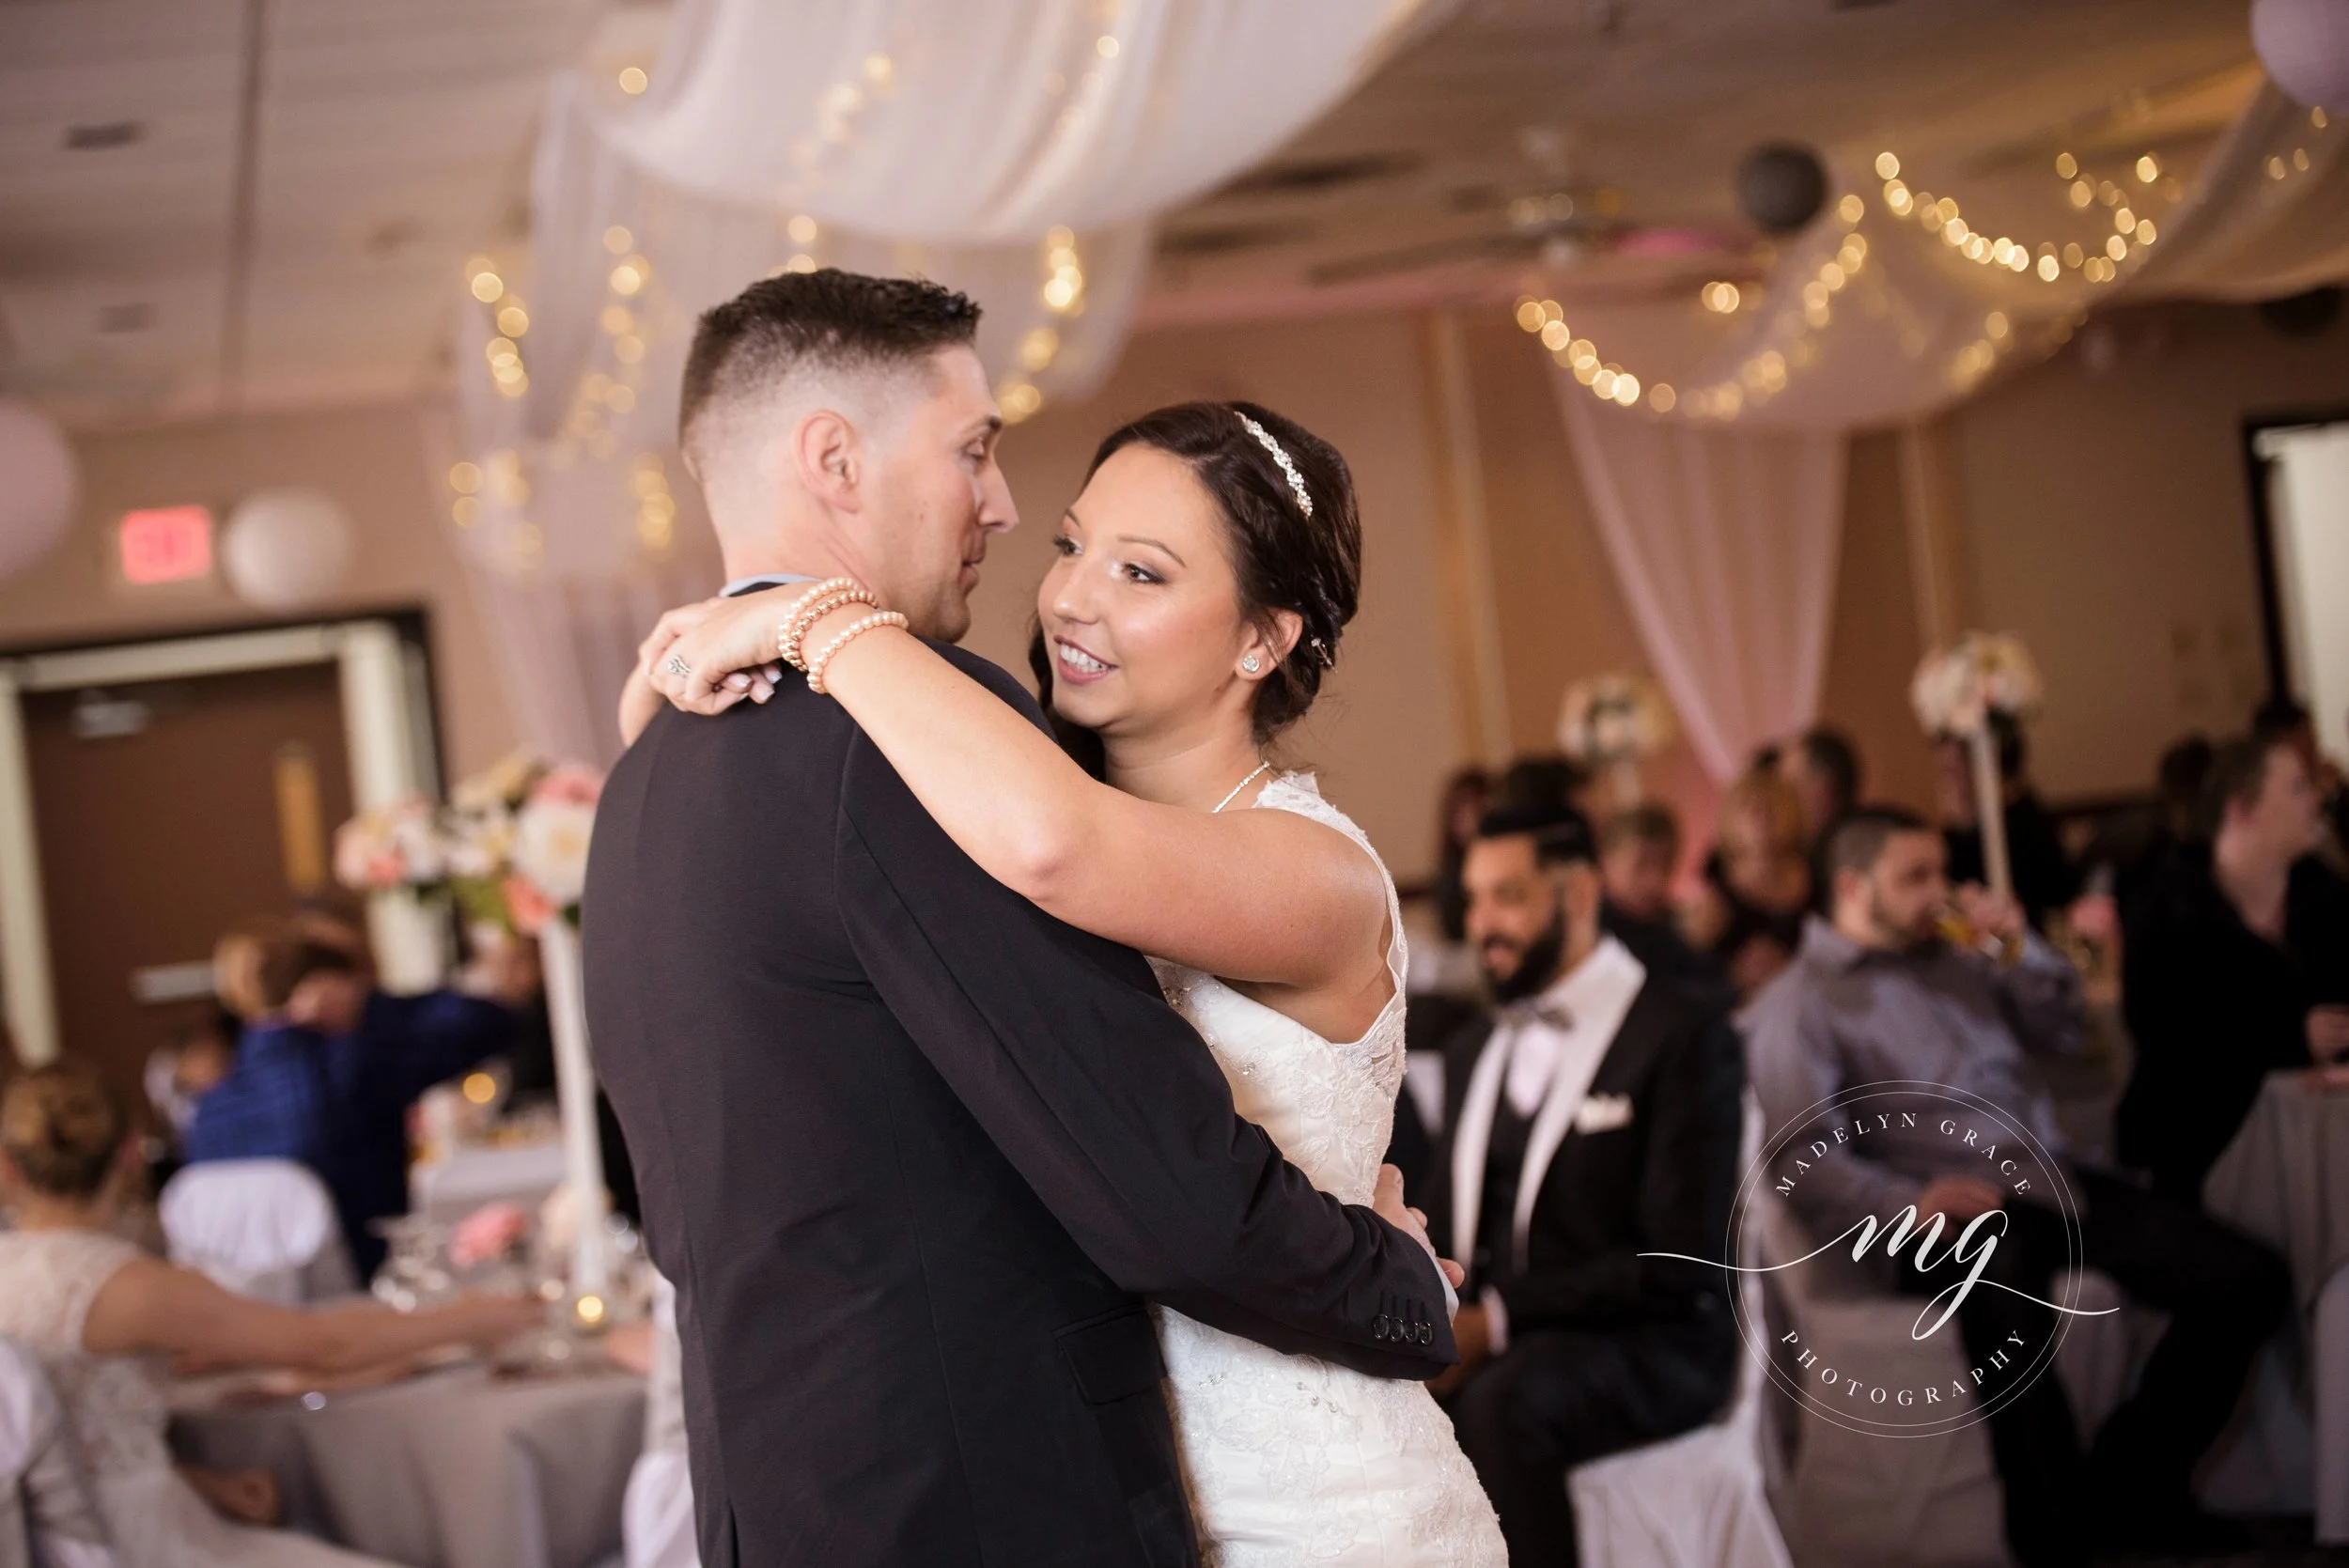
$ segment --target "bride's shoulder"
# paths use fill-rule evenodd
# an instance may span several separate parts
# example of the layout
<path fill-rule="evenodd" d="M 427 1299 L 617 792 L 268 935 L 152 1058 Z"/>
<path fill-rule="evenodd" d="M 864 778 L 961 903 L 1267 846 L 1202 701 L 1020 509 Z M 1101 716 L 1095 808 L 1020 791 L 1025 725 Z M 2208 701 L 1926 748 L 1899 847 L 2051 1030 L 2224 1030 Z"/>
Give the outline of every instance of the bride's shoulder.
<path fill-rule="evenodd" d="M 1321 794 L 1316 776 L 1310 771 L 1296 770 L 1276 774 L 1265 786 L 1253 803 L 1254 808 L 1286 811 L 1332 828 L 1355 843 L 1384 869 L 1383 862 L 1367 836 L 1353 819 Z"/>

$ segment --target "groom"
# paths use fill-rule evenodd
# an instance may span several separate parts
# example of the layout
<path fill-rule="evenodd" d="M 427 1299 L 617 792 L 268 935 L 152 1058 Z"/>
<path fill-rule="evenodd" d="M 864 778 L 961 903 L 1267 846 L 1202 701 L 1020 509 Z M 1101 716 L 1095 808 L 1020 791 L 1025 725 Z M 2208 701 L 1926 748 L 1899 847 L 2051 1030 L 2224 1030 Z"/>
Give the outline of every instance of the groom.
<path fill-rule="evenodd" d="M 1234 1107 L 1218 1066 L 1134 953 L 1066 926 L 992 880 L 949 841 L 840 707 L 789 677 L 771 702 L 705 722 L 661 711 L 614 771 L 599 807 L 584 904 L 589 1010 L 599 1066 L 636 1157 L 652 1260 L 677 1287 L 692 1481 L 706 1568 L 789 1564 L 1153 1568 L 1198 1561 L 1145 1296 L 1235 1334 L 1383 1376 L 1427 1378 L 1454 1360 L 1444 1281 L 1390 1180 L 1377 1214 L 1319 1194 Z M 823 272 L 764 280 L 703 318 L 685 370 L 680 434 L 739 592 L 841 573 L 856 576 L 941 645 L 960 637 L 988 538 L 1018 520 L 993 452 L 1001 423 L 972 344 L 977 307 L 930 284 Z M 1032 699 L 998 667 L 941 645 L 957 665 L 1040 722 Z"/>

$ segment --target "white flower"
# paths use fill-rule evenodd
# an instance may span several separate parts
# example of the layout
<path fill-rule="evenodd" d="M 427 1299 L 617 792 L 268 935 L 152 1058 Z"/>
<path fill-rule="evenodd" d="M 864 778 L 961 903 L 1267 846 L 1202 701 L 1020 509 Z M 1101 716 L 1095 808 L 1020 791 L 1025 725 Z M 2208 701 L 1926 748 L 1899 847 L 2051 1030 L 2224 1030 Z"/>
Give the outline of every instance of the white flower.
<path fill-rule="evenodd" d="M 334 867 L 337 879 L 350 888 L 368 892 L 433 886 L 445 877 L 445 850 L 430 803 L 418 794 L 362 813 L 336 831 L 334 846 Z"/>
<path fill-rule="evenodd" d="M 518 814 L 512 861 L 515 871 L 530 881 L 558 910 L 579 903 L 583 888 L 588 846 L 595 817 L 595 806 L 572 799 L 534 797 Z"/>
<path fill-rule="evenodd" d="M 1969 737 L 1981 731 L 1993 712 L 2019 720 L 2035 713 L 2044 696 L 2044 684 L 2038 669 L 2019 639 L 2014 635 L 1968 632 L 1952 646 L 1928 655 L 1920 665 L 1911 683 L 1911 703 L 1921 723 L 1930 734 Z"/>
<path fill-rule="evenodd" d="M 475 811 L 451 812 L 446 822 L 448 868 L 452 876 L 468 878 L 488 879 L 503 877 L 511 861 L 516 834 L 515 815 L 501 804 Z"/>
<path fill-rule="evenodd" d="M 1604 765 L 1662 751 L 1676 737 L 1676 723 L 1669 702 L 1657 683 L 1642 675 L 1616 673 L 1584 678 L 1572 684 L 1564 694 L 1558 733 L 1560 748 L 1569 757 L 1585 764 Z"/>

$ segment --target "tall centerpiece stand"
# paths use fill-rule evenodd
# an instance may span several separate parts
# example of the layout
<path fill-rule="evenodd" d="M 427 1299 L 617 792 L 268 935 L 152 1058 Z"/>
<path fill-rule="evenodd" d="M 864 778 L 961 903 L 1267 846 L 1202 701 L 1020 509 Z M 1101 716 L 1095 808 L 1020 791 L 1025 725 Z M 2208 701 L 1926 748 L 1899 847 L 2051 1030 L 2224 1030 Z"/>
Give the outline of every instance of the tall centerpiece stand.
<path fill-rule="evenodd" d="M 1994 715 L 2017 724 L 2036 712 L 2044 693 L 2044 682 L 2027 649 L 2015 634 L 1968 631 L 1951 646 L 1930 652 L 1921 662 L 1910 686 L 1912 708 L 1930 737 L 1960 740 L 1968 750 L 1977 823 L 1982 835 L 1987 884 L 1999 896 L 2012 897 L 2014 886 L 2004 819 L 2005 801 Z"/>

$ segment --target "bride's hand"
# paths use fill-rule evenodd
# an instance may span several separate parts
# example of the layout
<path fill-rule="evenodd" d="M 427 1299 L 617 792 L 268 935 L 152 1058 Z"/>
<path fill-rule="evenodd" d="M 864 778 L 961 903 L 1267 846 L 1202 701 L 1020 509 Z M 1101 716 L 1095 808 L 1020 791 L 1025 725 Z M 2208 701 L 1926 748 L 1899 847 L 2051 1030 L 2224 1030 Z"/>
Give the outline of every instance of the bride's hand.
<path fill-rule="evenodd" d="M 668 612 L 640 647 L 640 670 L 652 689 L 681 710 L 704 715 L 719 713 L 746 698 L 763 703 L 770 697 L 783 671 L 772 656 L 779 624 L 791 601 L 779 595 L 766 594 L 707 600 Z"/>

